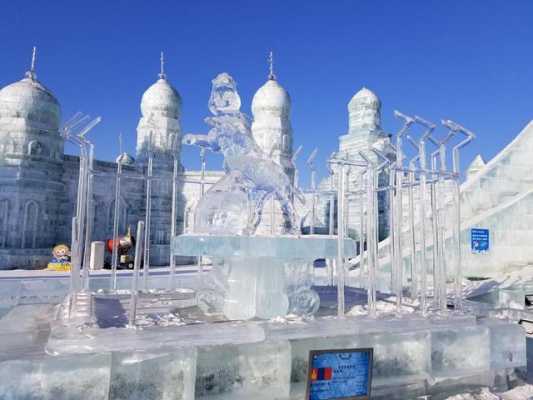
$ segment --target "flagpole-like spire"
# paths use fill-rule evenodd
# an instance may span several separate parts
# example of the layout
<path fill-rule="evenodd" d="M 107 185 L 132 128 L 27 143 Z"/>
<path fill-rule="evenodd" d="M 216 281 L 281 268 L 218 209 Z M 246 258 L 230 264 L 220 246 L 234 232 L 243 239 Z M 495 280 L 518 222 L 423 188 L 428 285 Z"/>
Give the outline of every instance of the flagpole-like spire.
<path fill-rule="evenodd" d="M 35 68 L 36 60 L 36 46 L 33 46 L 32 53 L 32 55 L 30 69 L 26 74 L 26 77 L 31 78 L 29 79 L 35 80 L 36 78 Z"/>
<path fill-rule="evenodd" d="M 165 64 L 164 57 L 164 53 L 165 52 L 161 51 L 160 56 L 160 69 L 159 78 L 162 79 L 166 79 L 166 75 L 164 71 L 164 62 Z"/>
<path fill-rule="evenodd" d="M 269 68 L 269 74 L 268 79 L 271 80 L 276 80 L 276 77 L 274 73 L 274 60 L 273 51 L 270 51 L 269 54 L 268 58 Z"/>

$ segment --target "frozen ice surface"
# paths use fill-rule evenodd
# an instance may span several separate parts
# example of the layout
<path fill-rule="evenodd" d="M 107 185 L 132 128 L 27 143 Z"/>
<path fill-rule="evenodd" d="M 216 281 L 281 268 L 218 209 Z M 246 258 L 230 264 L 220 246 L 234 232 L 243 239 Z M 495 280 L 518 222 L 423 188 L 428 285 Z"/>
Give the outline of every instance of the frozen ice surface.
<path fill-rule="evenodd" d="M 197 365 L 196 398 L 201 399 L 233 400 L 238 399 L 287 399 L 290 391 L 291 349 L 289 341 L 279 341 L 271 342 L 267 341 L 259 344 L 245 345 L 206 347 L 199 348 L 198 353 Z"/>
<path fill-rule="evenodd" d="M 530 400 L 533 396 L 533 385 L 521 385 L 509 390 L 502 393 L 495 393 L 491 392 L 488 388 L 484 388 L 471 393 L 467 393 L 459 394 L 452 396 L 446 398 L 446 400 Z"/>
<path fill-rule="evenodd" d="M 147 352 L 116 352 L 112 353 L 110 386 L 109 395 L 109 400 L 194 400 L 194 386 L 196 370 L 196 348 L 174 348 L 167 351 L 162 350 Z"/>
<path fill-rule="evenodd" d="M 204 324 L 194 324 L 185 326 L 163 327 L 154 327 L 142 329 L 118 328 L 101 329 L 97 328 L 87 328 L 81 329 L 56 325 L 53 329 L 46 347 L 47 351 L 52 354 L 93 353 L 116 351 L 147 351 L 165 347 L 171 347 L 221 345 L 237 343 L 256 343 L 265 340 L 265 331 L 256 323 L 213 323 L 208 325 Z"/>
<path fill-rule="evenodd" d="M 491 319 L 484 322 L 483 325 L 490 328 L 490 346 L 491 368 L 495 370 L 502 369 L 523 367 L 527 364 L 526 353 L 526 339 L 524 333 L 524 328 L 517 324 L 510 324 L 507 322 Z"/>
<path fill-rule="evenodd" d="M 432 353 L 431 355 L 433 372 L 438 375 L 460 375 L 467 371 L 475 370 L 484 371 L 489 369 L 490 363 L 490 333 L 488 329 L 478 326 L 471 326 L 458 330 L 451 327 L 447 327 L 432 332 Z"/>
<path fill-rule="evenodd" d="M 23 354 L 27 355 L 34 354 L 42 354 L 50 332 L 50 326 L 49 322 L 53 310 L 53 306 L 47 304 L 43 305 L 26 305 L 14 307 L 5 315 L 0 320 L 0 361 L 8 359 L 18 358 Z"/>
<path fill-rule="evenodd" d="M 33 399 L 38 400 L 77 400 L 81 399 L 102 400 L 108 399 L 110 373 L 110 354 L 105 354 L 89 355 L 72 355 L 64 357 L 54 357 L 46 356 L 38 358 L 0 362 L 0 398 L 7 400 Z"/>
<path fill-rule="evenodd" d="M 337 237 L 307 235 L 302 237 L 288 236 L 247 236 L 186 234 L 173 237 L 171 246 L 175 255 L 223 257 L 270 257 L 285 260 L 313 260 L 321 258 L 337 258 Z M 345 239 L 345 257 L 354 257 L 356 253 L 356 242 L 351 239 Z"/>

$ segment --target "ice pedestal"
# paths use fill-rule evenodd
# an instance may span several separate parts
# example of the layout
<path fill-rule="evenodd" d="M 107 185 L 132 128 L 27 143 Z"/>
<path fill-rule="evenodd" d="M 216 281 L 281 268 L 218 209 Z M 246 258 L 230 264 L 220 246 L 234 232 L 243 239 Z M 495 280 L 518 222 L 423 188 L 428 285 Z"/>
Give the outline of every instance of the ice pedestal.
<path fill-rule="evenodd" d="M 337 238 L 325 236 L 276 236 L 196 235 L 187 234 L 174 237 L 171 246 L 172 253 L 176 256 L 204 256 L 221 258 L 226 269 L 223 313 L 228 319 L 243 320 L 254 318 L 268 319 L 277 316 L 285 316 L 288 311 L 299 314 L 313 314 L 318 308 L 319 296 L 311 290 L 312 279 L 308 276 L 313 273 L 311 268 L 306 267 L 316 259 L 333 258 L 337 257 Z M 345 239 L 345 257 L 353 257 L 357 254 L 354 240 Z"/>
<path fill-rule="evenodd" d="M 255 317 L 267 319 L 279 315 L 286 315 L 288 310 L 289 302 L 287 294 L 284 269 L 278 265 L 276 259 L 268 257 L 254 258 L 256 257 L 244 258 L 231 257 L 224 260 L 230 266 L 227 278 L 227 293 L 224 300 L 223 313 L 230 320 L 241 320 L 250 319 Z"/>

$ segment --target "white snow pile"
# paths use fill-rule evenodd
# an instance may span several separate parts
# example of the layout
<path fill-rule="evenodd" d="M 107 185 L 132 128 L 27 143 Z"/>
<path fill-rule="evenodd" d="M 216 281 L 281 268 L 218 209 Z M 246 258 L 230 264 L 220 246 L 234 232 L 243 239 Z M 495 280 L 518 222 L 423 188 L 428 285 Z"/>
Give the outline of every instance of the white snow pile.
<path fill-rule="evenodd" d="M 397 307 L 396 303 L 395 296 L 391 296 L 385 300 L 381 300 L 376 302 L 376 311 L 379 316 L 388 316 L 397 313 Z M 402 302 L 400 309 L 400 314 L 406 314 L 413 313 L 419 305 L 417 300 L 413 302 L 406 298 Z M 352 307 L 345 315 L 352 316 L 361 316 L 368 315 L 368 304 L 359 304 Z"/>
<path fill-rule="evenodd" d="M 522 385 L 515 388 L 506 392 L 497 394 L 490 392 L 486 387 L 477 393 L 468 393 L 456 395 L 447 398 L 446 400 L 533 400 L 533 385 Z"/>
<path fill-rule="evenodd" d="M 463 295 L 465 298 L 478 296 L 492 291 L 498 289 L 506 289 L 511 288 L 516 285 L 521 285 L 527 282 L 533 282 L 533 266 L 527 266 L 519 270 L 504 274 L 499 275 L 482 281 L 473 281 L 463 280 Z"/>
<path fill-rule="evenodd" d="M 186 324 L 177 314 L 171 313 L 165 314 L 154 314 L 138 315 L 136 319 L 136 325 L 141 328 L 156 326 L 161 326 L 165 327 L 172 326 L 181 326 Z"/>

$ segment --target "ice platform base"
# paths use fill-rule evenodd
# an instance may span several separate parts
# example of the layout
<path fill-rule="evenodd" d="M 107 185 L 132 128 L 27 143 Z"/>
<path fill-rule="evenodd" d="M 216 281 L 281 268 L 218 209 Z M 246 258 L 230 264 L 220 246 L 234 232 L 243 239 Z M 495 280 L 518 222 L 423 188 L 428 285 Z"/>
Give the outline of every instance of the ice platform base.
<path fill-rule="evenodd" d="M 485 386 L 501 385 L 512 371 L 526 367 L 526 346 L 524 332 L 520 326 L 499 320 L 461 316 L 433 319 L 412 315 L 389 319 L 370 319 L 365 317 L 319 318 L 310 321 L 294 320 L 229 322 L 133 329 L 129 328 L 76 328 L 57 325 L 52 307 L 26 305 L 14 307 L 0 321 L 0 399 L 76 399 L 89 398 L 93 400 L 126 399 L 304 399 L 308 351 L 320 349 L 369 347 L 374 348 L 373 399 L 409 399 L 429 393 L 435 399 Z"/>

